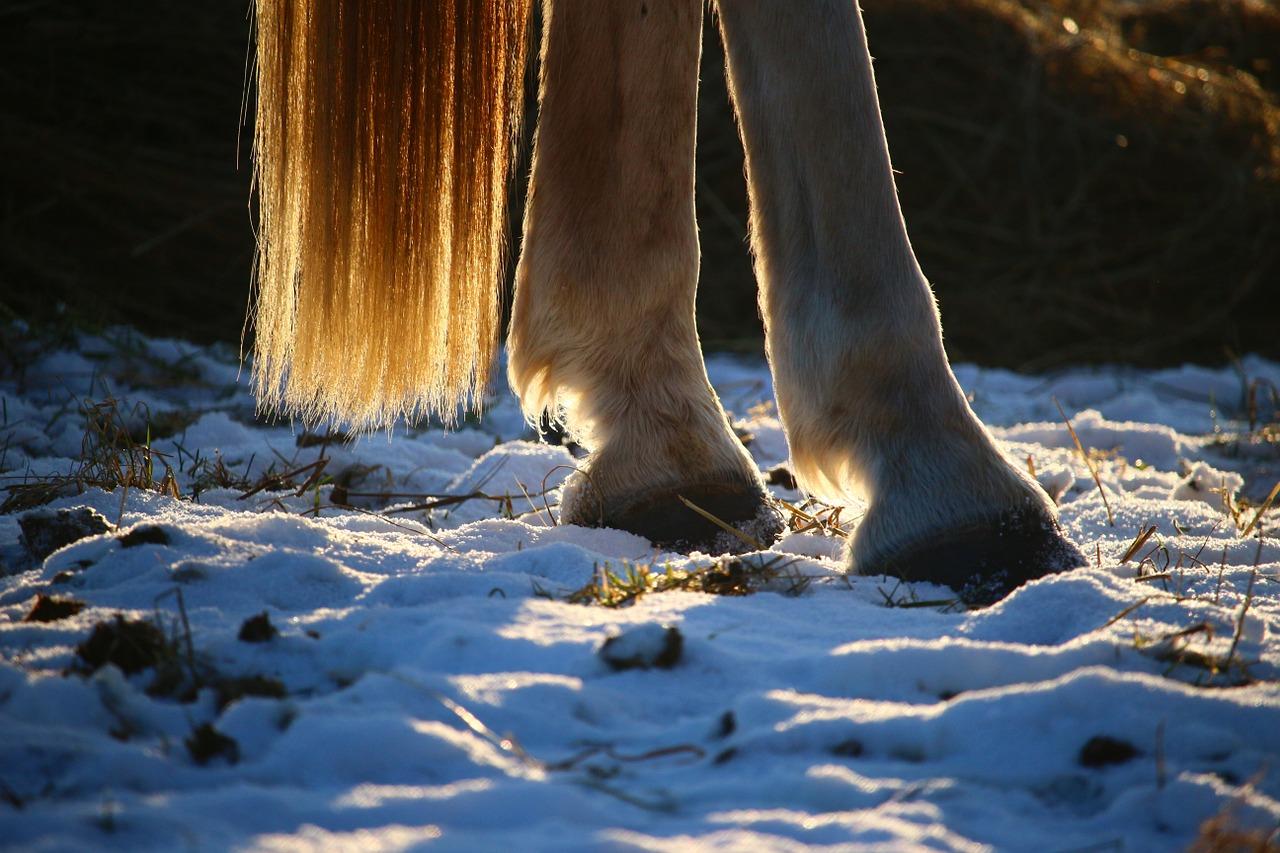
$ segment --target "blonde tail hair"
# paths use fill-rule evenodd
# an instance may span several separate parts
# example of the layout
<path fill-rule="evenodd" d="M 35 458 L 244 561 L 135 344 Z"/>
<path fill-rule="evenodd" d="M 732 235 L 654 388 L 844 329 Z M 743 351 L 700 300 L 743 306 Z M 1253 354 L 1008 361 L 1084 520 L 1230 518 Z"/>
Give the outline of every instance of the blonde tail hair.
<path fill-rule="evenodd" d="M 498 342 L 506 214 L 506 189 L 521 116 L 530 0 L 257 0 L 257 118 L 255 136 L 255 178 L 259 204 L 253 376 L 261 408 L 298 414 L 306 421 L 337 419 L 365 429 L 435 413 L 451 421 L 460 406 L 479 403 Z"/>

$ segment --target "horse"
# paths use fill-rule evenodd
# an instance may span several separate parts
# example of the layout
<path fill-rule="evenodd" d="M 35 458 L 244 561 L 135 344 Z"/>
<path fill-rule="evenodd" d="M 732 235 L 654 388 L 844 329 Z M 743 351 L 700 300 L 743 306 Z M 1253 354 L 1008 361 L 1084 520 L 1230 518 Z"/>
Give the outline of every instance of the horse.
<path fill-rule="evenodd" d="M 533 0 L 256 0 L 255 180 L 259 209 L 252 383 L 263 409 L 370 429 L 433 415 L 446 422 L 481 403 L 499 345 L 507 202 L 522 115 Z M 715 8 L 745 161 L 751 211 L 749 232 L 777 404 L 799 487 L 834 504 L 859 495 L 869 503 L 846 552 L 848 571 L 946 584 L 973 601 L 994 601 L 1030 579 L 1084 564 L 1059 525 L 1055 504 L 1033 478 L 1008 461 L 969 405 L 946 359 L 937 303 L 912 250 L 898 202 L 862 18 L 855 0 L 717 0 Z M 536 129 L 507 342 L 507 376 L 530 422 L 553 416 L 589 454 L 562 489 L 561 522 L 632 530 L 662 548 L 724 551 L 736 544 L 720 523 L 767 544 L 782 530 L 781 516 L 708 380 L 693 315 L 700 253 L 694 211 L 695 120 L 704 0 L 544 0 Z"/>

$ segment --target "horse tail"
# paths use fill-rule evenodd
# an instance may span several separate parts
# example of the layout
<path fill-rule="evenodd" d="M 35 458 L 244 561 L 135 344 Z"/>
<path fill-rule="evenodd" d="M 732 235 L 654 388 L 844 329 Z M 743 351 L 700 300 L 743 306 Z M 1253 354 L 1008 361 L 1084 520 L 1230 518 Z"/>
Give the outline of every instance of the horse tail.
<path fill-rule="evenodd" d="M 434 413 L 451 422 L 461 407 L 480 404 L 498 342 L 506 228 L 506 193 L 522 112 L 530 0 L 256 0 L 257 104 L 254 177 L 259 208 L 254 321 L 253 384 L 263 410 L 298 414 L 306 421 L 340 419 L 360 428 L 390 426 L 400 415 L 413 419 Z"/>

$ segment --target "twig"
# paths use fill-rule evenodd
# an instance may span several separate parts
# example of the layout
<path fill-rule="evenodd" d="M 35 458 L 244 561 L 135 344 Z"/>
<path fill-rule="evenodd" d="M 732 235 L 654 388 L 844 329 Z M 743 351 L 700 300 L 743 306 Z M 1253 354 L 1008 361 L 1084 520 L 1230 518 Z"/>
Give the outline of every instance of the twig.
<path fill-rule="evenodd" d="M 705 750 L 693 744 L 680 744 L 671 746 L 657 748 L 642 753 L 631 755 L 619 753 L 610 745 L 597 745 L 591 746 L 561 761 L 544 763 L 544 769 L 551 771 L 563 771 L 572 769 L 586 759 L 602 753 L 612 760 L 627 763 L 648 761 L 673 755 L 687 754 L 692 756 L 695 762 L 707 756 Z"/>
<path fill-rule="evenodd" d="M 1243 631 L 1246 615 L 1251 604 L 1254 586 L 1257 576 L 1257 571 L 1255 568 L 1251 573 L 1245 596 L 1245 600 L 1237 620 L 1236 628 L 1233 637 L 1232 642 L 1225 660 L 1226 666 L 1230 666 L 1231 662 L 1234 658 Z"/>
<path fill-rule="evenodd" d="M 961 600 L 957 598 L 952 598 L 948 599 L 923 600 L 898 603 L 893 606 L 902 609 L 949 606 L 955 604 Z"/>
<path fill-rule="evenodd" d="M 158 603 L 161 599 L 172 596 L 176 599 L 185 642 L 186 660 L 193 684 L 199 684 L 200 680 L 196 670 L 196 666 L 193 641 L 191 628 L 185 604 L 182 588 L 176 586 L 171 589 L 156 596 L 153 602 Z M 157 610 L 157 622 L 159 622 L 159 615 Z"/>
<path fill-rule="evenodd" d="M 1165 724 L 1164 720 L 1160 720 L 1157 724 L 1156 731 L 1155 756 L 1157 789 L 1162 791 L 1165 786 L 1166 782 L 1165 737 Z"/>
<path fill-rule="evenodd" d="M 540 495 L 552 527 L 559 525 L 559 520 L 554 515 L 547 496 L 549 492 L 547 485 L 547 480 L 554 469 L 543 475 L 540 485 L 541 490 Z"/>
<path fill-rule="evenodd" d="M 585 479 L 591 488 L 590 493 L 594 495 L 596 499 L 598 514 L 597 518 L 598 526 L 604 527 L 605 504 L 603 494 L 594 481 L 589 471 L 574 465 L 560 464 L 551 468 L 543 478 L 543 494 L 546 495 L 545 481 L 550 475 L 560 469 L 566 469 L 579 474 Z"/>
<path fill-rule="evenodd" d="M 275 486 L 282 486 L 286 480 L 289 480 L 305 472 L 311 472 L 314 477 L 328 464 L 328 459 L 323 457 L 313 462 L 278 475 L 266 476 L 254 487 L 238 496 L 237 500 L 245 500 L 252 496 Z M 312 480 L 309 476 L 302 489 L 296 493 L 299 497 Z"/>
<path fill-rule="evenodd" d="M 354 506 L 333 504 L 331 501 L 327 506 L 319 505 L 307 509 L 300 513 L 302 516 L 317 515 L 320 509 L 327 508 L 349 512 L 353 512 L 377 518 L 393 526 L 413 534 L 427 537 L 441 547 L 456 554 L 460 553 L 453 547 L 426 530 L 419 530 L 397 522 L 381 513 Z M 287 508 L 281 507 L 285 512 Z"/>

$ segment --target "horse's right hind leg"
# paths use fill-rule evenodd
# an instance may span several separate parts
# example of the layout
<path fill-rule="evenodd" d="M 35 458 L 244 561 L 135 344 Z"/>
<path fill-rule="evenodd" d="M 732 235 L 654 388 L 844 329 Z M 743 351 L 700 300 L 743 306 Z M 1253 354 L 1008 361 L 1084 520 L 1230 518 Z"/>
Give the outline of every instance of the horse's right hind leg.
<path fill-rule="evenodd" d="M 531 417 L 547 410 L 563 415 L 570 433 L 591 452 L 582 472 L 572 475 L 561 506 L 562 522 L 627 529 L 664 546 L 727 550 L 741 544 L 679 501 L 682 497 L 761 540 L 770 541 L 781 525 L 766 496 L 755 465 L 733 433 L 706 376 L 693 319 L 699 252 L 693 202 L 694 135 L 702 11 L 701 0 L 648 0 L 627 4 L 592 0 L 554 0 L 546 5 L 539 121 L 510 338 L 510 379 Z"/>
<path fill-rule="evenodd" d="M 855 0 L 717 0 L 732 91 L 746 154 L 752 209 L 752 235 L 777 398 L 797 476 L 809 489 L 839 501 L 847 494 L 862 494 L 870 505 L 855 533 L 848 559 L 854 571 L 948 584 L 972 601 L 992 600 L 1027 580 L 1081 564 L 1083 557 L 1060 533 L 1053 504 L 1032 478 L 1010 464 L 969 406 L 948 365 L 932 293 L 914 257 L 897 202 L 866 40 Z"/>

